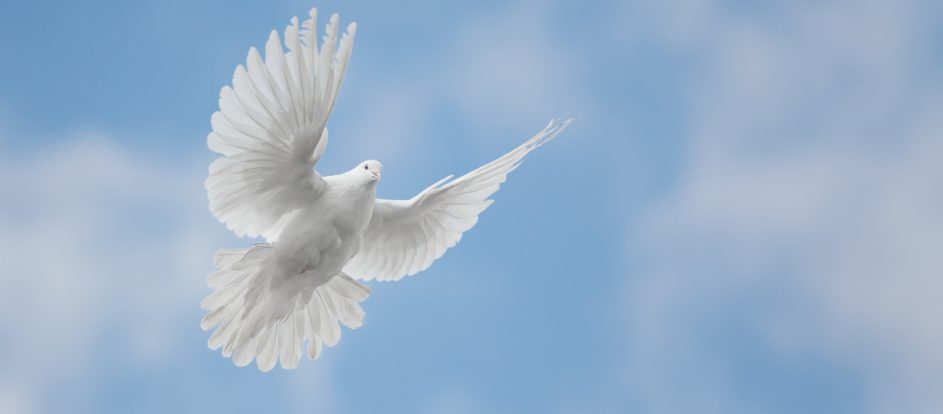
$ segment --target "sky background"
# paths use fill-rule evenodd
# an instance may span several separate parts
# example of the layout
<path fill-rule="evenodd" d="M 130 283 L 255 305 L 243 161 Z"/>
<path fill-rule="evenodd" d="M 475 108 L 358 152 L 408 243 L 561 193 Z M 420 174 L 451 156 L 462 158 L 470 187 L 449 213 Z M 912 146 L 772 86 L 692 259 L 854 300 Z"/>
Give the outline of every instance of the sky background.
<path fill-rule="evenodd" d="M 125 1 L 96 0 L 79 2 L 4 2 L 0 7 L 0 396 L 0 413 L 320 412 L 325 413 L 943 413 L 943 124 L 943 3 L 931 1 L 633 1 L 321 2 Z M 200 307 L 214 250 L 251 244 L 230 234 L 208 211 L 203 184 L 212 155 L 204 143 L 219 92 L 252 47 L 314 5 L 359 25 L 353 56 L 330 126 L 332 139 L 318 171 L 333 175 L 374 157 L 386 166 L 378 196 L 406 199 L 447 174 L 466 172 L 518 145 L 556 115 L 575 116 L 572 126 L 513 173 L 477 226 L 429 270 L 395 283 L 373 283 L 363 328 L 344 331 L 340 345 L 293 371 L 241 368 L 207 348 Z"/>

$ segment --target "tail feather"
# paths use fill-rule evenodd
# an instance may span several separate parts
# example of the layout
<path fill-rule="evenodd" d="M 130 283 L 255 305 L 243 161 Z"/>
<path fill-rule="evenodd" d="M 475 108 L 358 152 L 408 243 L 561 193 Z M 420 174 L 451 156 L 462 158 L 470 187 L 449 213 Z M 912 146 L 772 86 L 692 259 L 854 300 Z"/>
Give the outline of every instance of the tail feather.
<path fill-rule="evenodd" d="M 276 345 L 275 337 L 274 333 L 275 325 L 265 327 L 259 335 L 262 339 L 258 347 L 256 359 L 259 369 L 264 372 L 268 372 L 274 367 L 277 357 L 275 345 Z"/>
<path fill-rule="evenodd" d="M 271 326 L 267 326 L 259 333 L 259 337 L 263 339 L 259 343 L 259 347 L 256 353 L 255 362 L 263 372 L 271 371 L 275 366 L 275 362 L 279 355 L 275 351 L 275 325 Z"/>
<path fill-rule="evenodd" d="M 309 339 L 307 353 L 309 359 L 315 359 L 319 357 L 322 350 L 322 341 L 317 333 L 317 325 L 315 325 L 315 320 L 310 309 L 307 305 L 301 317 L 304 319 L 305 337 Z"/>
<path fill-rule="evenodd" d="M 226 319 L 221 323 L 210 337 L 208 341 L 208 345 L 210 349 L 215 350 L 225 346 L 226 344 L 231 342 L 231 338 L 237 330 L 238 325 L 234 323 L 235 319 L 235 315 L 229 315 L 228 319 Z M 208 330 L 211 326 L 202 329 Z M 224 353 L 224 356 L 229 356 L 228 354 Z"/>
<path fill-rule="evenodd" d="M 225 269 L 231 266 L 245 255 L 247 249 L 224 249 L 215 253 L 213 258 L 214 264 L 217 268 Z"/>
<path fill-rule="evenodd" d="M 338 310 L 338 317 L 341 323 L 349 328 L 354 329 L 358 328 L 362 325 L 364 313 L 361 307 L 354 301 L 333 293 L 332 291 L 331 295 L 336 307 Z"/>
<path fill-rule="evenodd" d="M 341 297 L 354 299 L 359 302 L 364 300 L 369 296 L 370 292 L 369 288 L 359 283 L 347 275 L 342 273 L 338 277 L 332 278 L 326 285 L 332 290 L 338 293 Z"/>
<path fill-rule="evenodd" d="M 303 351 L 303 332 L 299 333 L 297 320 L 300 319 L 296 313 L 294 313 L 280 323 L 279 330 L 280 334 L 277 338 L 279 341 L 279 362 L 282 368 L 287 369 L 292 369 L 296 368 L 300 360 L 301 354 Z"/>
<path fill-rule="evenodd" d="M 247 341 L 246 344 L 236 348 L 233 358 L 235 365 L 239 367 L 243 367 L 251 363 L 254 357 L 258 336 Z"/>
<path fill-rule="evenodd" d="M 340 329 L 337 320 L 336 312 L 333 309 L 329 300 L 329 296 L 323 291 L 323 286 L 315 290 L 315 295 L 313 295 L 312 300 L 317 307 L 320 317 L 321 324 L 319 333 L 324 342 L 327 346 L 332 347 L 338 343 L 340 338 Z M 312 305 L 309 303 L 309 307 Z"/>
<path fill-rule="evenodd" d="M 232 358 L 236 366 L 245 366 L 255 360 L 259 369 L 266 372 L 274 368 L 276 362 L 286 369 L 296 368 L 303 354 L 314 360 L 319 357 L 324 345 L 331 347 L 339 342 L 341 335 L 339 323 L 353 329 L 362 325 L 364 313 L 359 303 L 369 296 L 370 289 L 342 273 L 333 277 L 325 284 L 305 293 L 293 292 L 287 296 L 281 292 L 271 290 L 268 283 L 271 276 L 266 270 L 272 268 L 269 259 L 274 251 L 270 244 L 260 244 L 249 248 L 224 250 L 215 255 L 214 263 L 220 268 L 209 276 L 208 283 L 217 290 L 202 301 L 202 308 L 208 311 L 201 322 L 203 330 L 215 329 L 208 341 L 208 347 L 214 350 L 220 349 L 223 356 Z"/>

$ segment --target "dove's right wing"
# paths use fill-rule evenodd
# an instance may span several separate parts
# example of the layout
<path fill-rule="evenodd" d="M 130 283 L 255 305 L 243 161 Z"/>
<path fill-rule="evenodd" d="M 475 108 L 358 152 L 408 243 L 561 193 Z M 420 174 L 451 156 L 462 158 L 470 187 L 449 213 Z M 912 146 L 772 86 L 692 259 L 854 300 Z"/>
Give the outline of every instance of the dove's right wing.
<path fill-rule="evenodd" d="M 247 60 L 247 69 L 240 64 L 234 73 L 232 85 L 223 87 L 220 93 L 219 110 L 211 118 L 213 131 L 207 138 L 209 148 L 223 156 L 210 165 L 210 175 L 205 184 L 213 215 L 239 236 L 265 236 L 284 215 L 315 200 L 323 190 L 325 183 L 313 168 L 322 155 L 328 139 L 326 123 L 335 101 L 351 51 L 356 24 L 351 22 L 337 47 L 338 16 L 333 14 L 327 27 L 321 50 L 317 46 L 316 10 L 312 9 L 309 19 L 299 27 L 297 18 L 292 19 L 284 34 L 287 52 L 283 50 L 277 33 L 273 30 L 265 46 L 266 58 L 264 62 L 255 48 L 250 49 Z"/>
<path fill-rule="evenodd" d="M 463 233 L 477 224 L 478 217 L 493 201 L 488 198 L 498 190 L 508 174 L 522 162 L 526 155 L 554 137 L 570 123 L 568 119 L 561 122 L 552 121 L 546 128 L 520 146 L 499 158 L 452 181 L 450 176 L 434 184 L 410 200 L 377 200 L 371 221 L 364 235 L 361 250 L 345 265 L 344 273 L 362 280 L 398 280 L 407 275 L 412 275 L 427 268 L 460 240 Z"/>

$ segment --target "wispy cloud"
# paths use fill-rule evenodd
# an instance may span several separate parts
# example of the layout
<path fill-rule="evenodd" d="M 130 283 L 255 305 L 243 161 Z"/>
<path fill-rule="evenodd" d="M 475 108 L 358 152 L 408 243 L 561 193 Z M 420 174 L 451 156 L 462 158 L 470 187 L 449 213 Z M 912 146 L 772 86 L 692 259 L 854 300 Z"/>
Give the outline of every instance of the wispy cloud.
<path fill-rule="evenodd" d="M 591 112 L 591 102 L 586 96 L 592 62 L 587 62 L 585 51 L 555 30 L 554 25 L 560 14 L 559 3 L 525 1 L 510 3 L 488 14 L 469 19 L 463 27 L 457 28 L 455 43 L 449 48 L 454 54 L 447 59 L 449 66 L 442 75 L 438 89 L 446 93 L 449 101 L 457 103 L 467 116 L 505 128 L 518 127 L 526 120 L 542 120 L 575 112 Z"/>
<path fill-rule="evenodd" d="M 943 167 L 932 154 L 940 154 L 943 110 L 939 77 L 921 64 L 932 44 L 925 34 L 932 21 L 908 4 L 873 3 L 789 4 L 769 10 L 729 9 L 711 3 L 695 25 L 670 25 L 662 39 L 694 57 L 698 65 L 682 172 L 678 185 L 633 225 L 630 245 L 648 257 L 629 289 L 629 336 L 634 355 L 628 377 L 655 412 L 791 411 L 811 407 L 874 412 L 934 412 L 942 409 L 943 333 L 933 319 L 943 308 L 930 292 L 940 291 L 939 262 Z M 688 22 L 693 16 L 668 14 L 664 22 Z"/>
<path fill-rule="evenodd" d="M 39 151 L 6 153 L 0 162 L 0 173 L 9 178 L 0 182 L 4 202 L 0 212 L 3 258 L 0 262 L 0 297 L 5 354 L 0 382 L 19 384 L 24 396 L 38 399 L 28 404 L 47 407 L 52 399 L 48 393 L 65 388 L 80 389 L 94 386 L 93 367 L 116 357 L 129 364 L 148 366 L 165 362 L 179 343 L 168 341 L 179 318 L 194 317 L 193 306 L 202 294 L 202 277 L 191 272 L 209 268 L 205 258 L 197 259 L 193 252 L 209 253 L 211 249 L 205 218 L 192 207 L 200 205 L 199 179 L 184 171 L 134 157 L 99 134 L 79 134 Z M 71 401 L 80 405 L 87 401 Z"/>

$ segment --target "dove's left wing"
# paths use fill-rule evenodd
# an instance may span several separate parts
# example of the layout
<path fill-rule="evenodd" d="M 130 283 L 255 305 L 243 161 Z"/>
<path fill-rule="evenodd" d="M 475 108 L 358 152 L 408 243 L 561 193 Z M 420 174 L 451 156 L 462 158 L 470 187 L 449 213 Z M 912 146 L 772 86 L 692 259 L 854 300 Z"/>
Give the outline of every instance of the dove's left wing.
<path fill-rule="evenodd" d="M 412 275 L 426 269 L 449 248 L 455 245 L 461 238 L 462 234 L 476 224 L 478 217 L 494 200 L 487 199 L 499 189 L 508 174 L 520 164 L 528 153 L 553 138 L 571 122 L 567 119 L 561 122 L 553 121 L 543 130 L 520 146 L 501 157 L 452 181 L 450 176 L 436 183 L 409 200 L 377 200 L 371 221 L 365 234 L 360 252 L 350 260 L 344 269 L 344 273 L 363 280 L 398 280 L 407 275 Z"/>
<path fill-rule="evenodd" d="M 285 30 L 285 52 L 276 31 L 272 31 L 265 47 L 265 61 L 253 47 L 248 54 L 247 67 L 238 66 L 234 74 L 232 86 L 226 86 L 220 91 L 219 110 L 211 118 L 213 130 L 208 137 L 208 147 L 223 156 L 211 164 L 206 186 L 212 213 L 238 235 L 263 236 L 272 241 L 280 218 L 292 211 L 314 202 L 326 186 L 313 168 L 322 155 L 328 139 L 326 123 L 333 106 L 350 56 L 356 25 L 352 22 L 338 44 L 338 15 L 331 16 L 320 51 L 317 43 L 316 10 L 312 9 L 310 16 L 300 27 L 296 17 Z"/>

